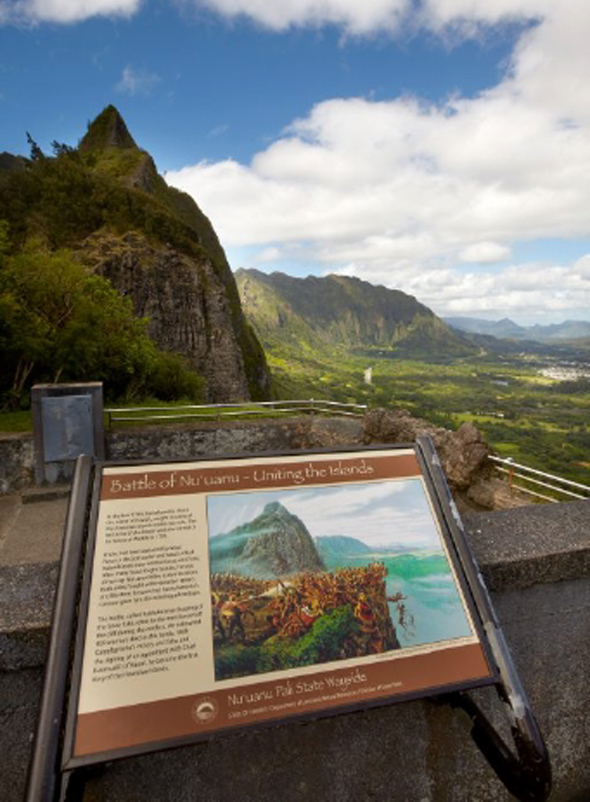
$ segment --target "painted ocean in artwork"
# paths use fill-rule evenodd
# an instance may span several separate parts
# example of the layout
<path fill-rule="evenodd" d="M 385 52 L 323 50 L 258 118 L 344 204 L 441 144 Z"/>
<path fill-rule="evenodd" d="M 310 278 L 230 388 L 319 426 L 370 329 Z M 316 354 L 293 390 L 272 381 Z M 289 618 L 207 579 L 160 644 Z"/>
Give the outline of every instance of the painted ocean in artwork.
<path fill-rule="evenodd" d="M 407 613 L 404 627 L 397 622 L 398 638 L 402 647 L 433 643 L 468 636 L 472 634 L 448 561 L 443 550 L 435 551 L 427 549 L 394 554 L 373 552 L 369 555 L 349 554 L 330 555 L 329 546 L 320 539 L 319 549 L 329 570 L 337 566 L 365 566 L 375 561 L 382 562 L 387 569 L 386 584 L 388 598 L 401 592 Z M 398 611 L 391 608 L 392 620 L 396 621 Z"/>

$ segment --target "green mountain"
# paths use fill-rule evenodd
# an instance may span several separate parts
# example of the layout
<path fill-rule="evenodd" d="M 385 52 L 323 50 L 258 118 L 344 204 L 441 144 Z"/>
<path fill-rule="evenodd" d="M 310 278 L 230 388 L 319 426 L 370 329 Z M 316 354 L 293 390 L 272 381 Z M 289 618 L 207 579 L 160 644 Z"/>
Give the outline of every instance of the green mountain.
<path fill-rule="evenodd" d="M 6 220 L 12 252 L 17 254 L 32 241 L 52 254 L 64 248 L 90 273 L 107 279 L 123 297 L 131 300 L 136 317 L 148 319 L 148 334 L 160 349 L 183 355 L 190 368 L 204 377 L 209 401 L 233 401 L 268 397 L 270 379 L 263 350 L 242 311 L 235 281 L 212 225 L 190 196 L 166 185 L 149 153 L 137 146 L 118 110 L 109 105 L 89 126 L 77 149 L 53 142 L 54 156 L 45 156 L 31 138 L 31 158 L 27 160 L 4 154 L 0 155 L 0 221 Z"/>
<path fill-rule="evenodd" d="M 265 346 L 271 347 L 284 346 L 311 352 L 337 348 L 354 354 L 384 356 L 389 355 L 422 358 L 458 356 L 473 354 L 476 349 L 445 324 L 428 308 L 407 294 L 353 278 L 342 276 L 295 278 L 276 272 L 269 275 L 253 269 L 240 269 L 235 273 L 243 308 Z"/>
<path fill-rule="evenodd" d="M 301 572 L 324 570 L 324 565 L 312 538 L 303 522 L 278 502 L 273 502 L 266 505 L 262 513 L 251 521 L 241 525 L 229 532 L 210 538 L 210 564 L 212 573 L 229 573 L 265 579 L 271 579 Z"/>

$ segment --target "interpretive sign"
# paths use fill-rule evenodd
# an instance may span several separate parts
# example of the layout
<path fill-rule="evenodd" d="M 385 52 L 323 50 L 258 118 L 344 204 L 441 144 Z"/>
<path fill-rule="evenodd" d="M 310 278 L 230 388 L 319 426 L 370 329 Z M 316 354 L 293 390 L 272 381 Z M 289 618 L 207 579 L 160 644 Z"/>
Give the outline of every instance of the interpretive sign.
<path fill-rule="evenodd" d="M 407 698 L 490 683 L 495 679 L 476 611 L 436 505 L 433 490 L 413 448 L 377 449 L 133 466 L 105 466 L 98 472 L 94 520 L 88 546 L 93 550 L 83 599 L 68 739 L 72 766 L 194 739 L 229 728 Z"/>

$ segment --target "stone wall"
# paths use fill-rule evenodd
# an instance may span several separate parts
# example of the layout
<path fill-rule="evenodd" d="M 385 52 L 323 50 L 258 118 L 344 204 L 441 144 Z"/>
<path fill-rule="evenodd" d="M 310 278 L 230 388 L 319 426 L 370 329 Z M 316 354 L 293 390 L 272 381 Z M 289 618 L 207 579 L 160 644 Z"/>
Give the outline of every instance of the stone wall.
<path fill-rule="evenodd" d="M 179 802 L 202 798 L 212 802 L 316 801 L 337 802 L 389 799 L 411 802 L 506 802 L 511 799 L 470 740 L 463 714 L 428 700 L 387 706 L 304 723 L 289 723 L 259 731 L 246 731 L 177 750 L 120 761 L 90 773 L 84 797 L 88 802 L 142 800 Z M 549 748 L 554 772 L 553 802 L 584 802 L 590 798 L 590 685 L 587 680 L 590 661 L 590 500 L 572 503 L 488 513 L 474 513 L 466 517 L 469 539 L 488 583 L 515 662 Z M 55 564 L 0 567 L 0 764 L 0 784 L 5 802 L 21 800 L 41 683 L 44 645 L 47 641 L 52 593 L 57 573 Z M 483 705 L 504 728 L 507 720 L 491 688 L 476 692 Z"/>
<path fill-rule="evenodd" d="M 389 443 L 413 442 L 418 435 L 428 434 L 434 441 L 449 483 L 457 498 L 470 507 L 493 509 L 505 484 L 492 479 L 493 468 L 488 458 L 491 450 L 474 424 L 464 423 L 456 432 L 436 427 L 403 411 L 373 409 L 365 417 L 349 418 L 332 418 L 310 415 L 287 419 L 254 419 L 239 421 L 206 421 L 193 424 L 110 429 L 105 432 L 105 450 L 107 460 L 196 459 L 203 456 L 215 457 L 225 454 L 280 452 Z M 31 436 L 27 435 L 0 435 L 0 492 L 7 493 L 18 491 L 32 481 L 33 458 Z"/>
<path fill-rule="evenodd" d="M 309 416 L 300 418 L 234 421 L 207 421 L 194 424 L 110 429 L 105 432 L 105 447 L 107 460 L 194 459 L 204 456 L 215 456 L 245 452 L 283 451 L 359 444 L 363 442 L 363 419 L 336 418 L 332 419 Z M 34 451 L 32 434 L 0 434 L 0 494 L 14 493 L 34 485 Z"/>
<path fill-rule="evenodd" d="M 34 484 L 34 450 L 32 434 L 11 434 L 1 433 L 0 438 L 0 494 L 7 494 L 17 492 Z"/>

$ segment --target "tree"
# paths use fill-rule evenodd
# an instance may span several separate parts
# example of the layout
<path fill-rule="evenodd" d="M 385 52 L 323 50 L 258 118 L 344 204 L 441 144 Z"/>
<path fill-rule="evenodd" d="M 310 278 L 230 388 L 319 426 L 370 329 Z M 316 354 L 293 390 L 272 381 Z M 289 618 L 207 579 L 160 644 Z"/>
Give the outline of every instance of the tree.
<path fill-rule="evenodd" d="M 56 157 L 63 156 L 74 156 L 78 154 L 76 148 L 70 146 L 64 143 L 61 143 L 54 139 L 51 144 L 53 152 Z"/>
<path fill-rule="evenodd" d="M 37 143 L 31 136 L 28 131 L 26 133 L 27 141 L 30 147 L 30 157 L 32 161 L 39 161 L 45 158 L 45 156 L 42 150 Z"/>
<path fill-rule="evenodd" d="M 25 391 L 33 381 L 57 381 L 61 379 L 105 381 L 110 397 L 133 397 L 150 393 L 154 386 L 165 384 L 168 396 L 187 395 L 199 401 L 203 395 L 203 380 L 196 374 L 188 371 L 181 357 L 159 351 L 146 333 L 147 320 L 135 318 L 130 300 L 120 296 L 107 280 L 91 274 L 66 250 L 48 251 L 39 240 L 31 240 L 15 255 L 7 255 L 6 226 L 0 226 L 0 346 L 4 355 L 0 386 L 5 406 L 16 407 L 22 403 Z"/>

